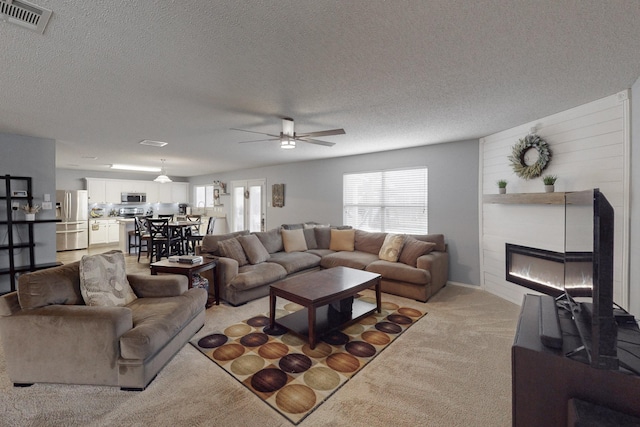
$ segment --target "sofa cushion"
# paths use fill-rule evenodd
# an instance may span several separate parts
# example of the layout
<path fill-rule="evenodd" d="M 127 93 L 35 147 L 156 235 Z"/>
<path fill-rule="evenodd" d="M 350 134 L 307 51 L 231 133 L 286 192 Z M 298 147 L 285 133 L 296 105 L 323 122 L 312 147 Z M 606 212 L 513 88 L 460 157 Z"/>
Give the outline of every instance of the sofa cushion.
<path fill-rule="evenodd" d="M 280 252 L 272 255 L 269 261 L 280 265 L 290 274 L 307 269 L 317 267 L 320 265 L 321 258 L 318 256 L 308 252 L 292 252 L 288 253 L 284 252 Z"/>
<path fill-rule="evenodd" d="M 314 232 L 317 245 L 317 249 L 329 249 L 331 237 L 331 227 L 314 227 Z"/>
<path fill-rule="evenodd" d="M 218 242 L 226 240 L 236 237 L 249 234 L 249 230 L 244 230 L 240 231 L 221 235 L 205 235 L 202 240 L 200 252 L 203 253 L 207 253 L 220 256 L 218 249 Z"/>
<path fill-rule="evenodd" d="M 247 265 L 239 268 L 238 273 L 229 283 L 228 286 L 232 287 L 238 291 L 241 291 L 267 285 L 281 279 L 285 278 L 287 274 L 286 270 L 279 264 L 271 262 L 266 262 L 254 265 Z"/>
<path fill-rule="evenodd" d="M 320 257 L 323 257 L 330 254 L 334 253 L 336 252 L 329 249 L 323 249 L 317 248 L 319 249 L 311 249 L 306 252 L 309 253 L 316 255 Z"/>
<path fill-rule="evenodd" d="M 123 253 L 119 252 L 94 255 L 84 255 L 81 260 L 79 268 L 80 282 L 80 290 L 86 306 L 124 306 L 137 299 L 137 297 L 129 284 L 125 269 L 125 262 Z"/>
<path fill-rule="evenodd" d="M 393 262 L 397 262 L 405 240 L 405 236 L 403 235 L 393 234 L 389 233 L 385 238 L 382 246 L 379 251 L 378 257 L 382 260 Z"/>
<path fill-rule="evenodd" d="M 402 263 L 378 260 L 369 264 L 364 270 L 382 275 L 383 279 L 393 280 L 421 285 L 425 285 L 431 283 L 431 275 L 429 271 L 412 267 Z"/>
<path fill-rule="evenodd" d="M 266 232 L 256 232 L 254 233 L 258 238 L 270 254 L 284 250 L 283 241 L 282 242 L 281 232 L 279 228 L 275 228 Z"/>
<path fill-rule="evenodd" d="M 415 267 L 417 266 L 417 259 L 421 256 L 427 254 L 432 251 L 436 247 L 436 243 L 430 242 L 421 241 L 409 236 L 407 236 L 403 247 L 399 257 L 399 261 L 410 266 Z"/>
<path fill-rule="evenodd" d="M 80 304 L 84 305 L 84 301 L 80 289 L 79 261 L 69 264 L 19 275 L 18 286 L 18 296 L 20 305 L 22 309 L 31 309 L 55 304 L 76 305 Z"/>
<path fill-rule="evenodd" d="M 206 303 L 207 295 L 203 289 L 197 288 L 190 290 L 179 296 L 152 298 L 139 298 L 127 306 L 132 312 L 133 328 L 125 333 L 120 338 L 120 348 L 121 356 L 125 359 L 135 359 L 144 360 L 158 352 L 163 347 L 179 332 L 201 311 Z"/>
<path fill-rule="evenodd" d="M 237 238 L 233 238 L 225 240 L 218 242 L 218 251 L 220 256 L 233 259 L 237 261 L 240 267 L 245 265 L 249 263 L 247 259 L 246 255 L 240 243 Z"/>
<path fill-rule="evenodd" d="M 270 255 L 258 238 L 258 237 L 252 234 L 242 236 L 238 236 L 237 239 L 240 243 L 250 264 L 258 264 L 265 261 L 269 259 Z"/>
<path fill-rule="evenodd" d="M 444 236 L 443 234 L 431 234 L 427 235 L 409 235 L 415 239 L 422 241 L 435 243 L 436 245 L 434 248 L 435 251 L 446 252 L 446 246 Z"/>
<path fill-rule="evenodd" d="M 375 254 L 379 254 L 381 248 L 388 233 L 380 232 L 369 232 L 361 230 L 355 230 L 355 250 Z"/>
<path fill-rule="evenodd" d="M 331 237 L 330 242 L 329 249 L 336 251 L 354 251 L 355 234 L 355 230 L 351 229 L 344 230 L 334 229 L 330 229 Z"/>
<path fill-rule="evenodd" d="M 310 227 L 312 228 L 304 228 L 303 231 L 306 244 L 308 250 L 313 249 L 317 249 L 318 247 L 315 235 L 315 227 Z"/>
<path fill-rule="evenodd" d="M 369 264 L 379 259 L 377 255 L 364 252 L 356 251 L 351 252 L 347 251 L 340 251 L 342 252 L 337 252 L 324 256 L 321 261 L 321 266 L 324 268 L 330 268 L 342 266 L 358 269 L 364 269 Z"/>
<path fill-rule="evenodd" d="M 284 248 L 285 252 L 290 252 L 305 251 L 308 249 L 307 247 L 303 229 L 297 229 L 289 230 L 283 229 L 281 232 Z"/>

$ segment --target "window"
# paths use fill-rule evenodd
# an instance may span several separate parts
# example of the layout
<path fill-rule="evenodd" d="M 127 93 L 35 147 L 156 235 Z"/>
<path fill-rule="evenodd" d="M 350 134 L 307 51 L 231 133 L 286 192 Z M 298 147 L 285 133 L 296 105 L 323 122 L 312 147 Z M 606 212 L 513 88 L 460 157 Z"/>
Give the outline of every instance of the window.
<path fill-rule="evenodd" d="M 214 185 L 207 185 L 205 186 L 194 186 L 195 199 L 195 207 L 214 207 L 214 200 L 213 196 L 214 192 Z"/>
<path fill-rule="evenodd" d="M 413 169 L 393 170 L 348 174 L 343 175 L 343 223 L 362 230 L 414 234 L 428 234 L 428 168 L 415 168 Z"/>

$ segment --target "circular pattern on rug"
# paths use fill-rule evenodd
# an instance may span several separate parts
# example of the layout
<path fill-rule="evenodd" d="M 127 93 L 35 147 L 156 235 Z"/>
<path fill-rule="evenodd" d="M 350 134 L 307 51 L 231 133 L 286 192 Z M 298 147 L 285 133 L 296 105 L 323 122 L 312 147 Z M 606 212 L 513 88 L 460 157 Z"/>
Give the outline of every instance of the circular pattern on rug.
<path fill-rule="evenodd" d="M 258 371 L 264 367 L 265 363 L 264 359 L 256 355 L 248 355 L 242 356 L 233 361 L 230 367 L 231 370 L 234 374 L 244 376 L 253 374 Z"/>
<path fill-rule="evenodd" d="M 358 359 L 352 355 L 347 353 L 336 353 L 329 356 L 326 360 L 326 364 L 331 368 L 339 372 L 354 372 L 360 367 L 360 363 Z"/>
<path fill-rule="evenodd" d="M 362 333 L 365 327 L 361 324 L 357 323 L 355 324 L 349 326 L 349 327 L 342 329 L 342 332 L 346 333 L 346 334 L 354 336 Z"/>
<path fill-rule="evenodd" d="M 400 325 L 407 324 L 411 324 L 413 320 L 409 317 L 401 315 L 392 314 L 387 317 L 388 320 L 396 324 L 402 324 Z"/>
<path fill-rule="evenodd" d="M 253 330 L 252 329 L 249 325 L 245 324 L 236 324 L 227 328 L 222 332 L 229 337 L 238 337 L 243 336 L 251 332 Z"/>
<path fill-rule="evenodd" d="M 289 331 L 285 328 L 277 324 L 272 328 L 268 325 L 263 328 L 263 332 L 271 336 L 277 336 L 284 335 L 284 334 Z"/>
<path fill-rule="evenodd" d="M 254 327 L 260 327 L 269 325 L 270 321 L 269 317 L 263 316 L 256 316 L 246 321 L 247 324 Z"/>
<path fill-rule="evenodd" d="M 306 384 L 316 390 L 331 390 L 337 387 L 340 383 L 340 376 L 333 370 L 323 366 L 319 367 L 315 367 L 309 370 L 304 374 L 303 378 Z"/>
<path fill-rule="evenodd" d="M 261 333 L 255 332 L 257 333 L 251 333 L 244 336 L 240 339 L 240 343 L 245 346 L 250 347 L 257 347 L 264 344 L 268 342 L 269 338 L 267 334 Z"/>
<path fill-rule="evenodd" d="M 383 310 L 391 310 L 393 311 L 397 310 L 400 306 L 394 303 L 390 302 L 382 302 L 381 306 Z"/>
<path fill-rule="evenodd" d="M 302 352 L 308 356 L 319 359 L 328 356 L 332 351 L 332 347 L 324 342 L 319 342 L 321 343 L 316 344 L 315 348 L 312 350 L 309 344 L 305 344 L 302 348 Z"/>
<path fill-rule="evenodd" d="M 288 354 L 289 350 L 288 346 L 284 344 L 276 342 L 271 342 L 259 347 L 258 354 L 262 357 L 266 359 L 278 359 Z"/>
<path fill-rule="evenodd" d="M 360 320 L 358 323 L 362 325 L 372 325 L 376 324 L 379 321 L 375 316 L 371 315 L 373 316 L 368 316 Z"/>
<path fill-rule="evenodd" d="M 281 389 L 287 383 L 288 379 L 287 374 L 282 371 L 283 370 L 272 368 L 267 368 L 261 370 L 252 376 L 251 385 L 257 391 L 266 393 L 275 391 Z"/>
<path fill-rule="evenodd" d="M 296 303 L 290 302 L 284 305 L 284 309 L 290 312 L 298 311 L 304 308 L 305 307 Z"/>
<path fill-rule="evenodd" d="M 349 336 L 339 331 L 332 331 L 322 337 L 323 341 L 331 345 L 340 346 L 338 345 L 343 345 L 349 341 Z"/>
<path fill-rule="evenodd" d="M 283 341 L 282 342 L 290 346 L 300 346 L 305 345 L 306 341 L 297 336 L 290 333 L 288 333 L 279 338 Z"/>
<path fill-rule="evenodd" d="M 416 318 L 421 316 L 424 314 L 423 313 L 417 310 L 412 308 L 403 307 L 398 310 L 400 314 Z"/>
<path fill-rule="evenodd" d="M 239 344 L 233 343 L 224 345 L 218 348 L 213 352 L 212 357 L 218 360 L 225 361 L 232 360 L 244 354 L 245 350 L 243 346 Z"/>
<path fill-rule="evenodd" d="M 198 342 L 198 346 L 202 348 L 215 348 L 220 346 L 226 343 L 228 339 L 226 335 L 222 334 L 212 334 L 201 338 Z"/>
<path fill-rule="evenodd" d="M 316 396 L 314 391 L 310 388 L 304 385 L 297 384 L 293 384 L 285 387 L 276 394 L 276 404 L 283 411 L 295 414 L 306 412 L 315 406 Z"/>
<path fill-rule="evenodd" d="M 394 323 L 388 322 L 379 322 L 379 323 L 375 325 L 375 328 L 383 332 L 395 334 L 400 333 L 403 329 L 398 325 Z"/>
<path fill-rule="evenodd" d="M 307 371 L 311 367 L 312 363 L 311 359 L 305 355 L 301 354 L 290 354 L 285 356 L 280 360 L 279 364 L 279 368 L 286 372 L 291 373 L 299 373 Z"/>
<path fill-rule="evenodd" d="M 351 354 L 358 357 L 366 358 L 371 357 L 376 354 L 376 349 L 371 344 L 361 341 L 351 341 L 345 345 L 345 350 Z"/>
<path fill-rule="evenodd" d="M 388 344 L 391 340 L 389 336 L 383 332 L 377 331 L 367 331 L 362 334 L 362 339 L 371 344 L 380 346 Z"/>

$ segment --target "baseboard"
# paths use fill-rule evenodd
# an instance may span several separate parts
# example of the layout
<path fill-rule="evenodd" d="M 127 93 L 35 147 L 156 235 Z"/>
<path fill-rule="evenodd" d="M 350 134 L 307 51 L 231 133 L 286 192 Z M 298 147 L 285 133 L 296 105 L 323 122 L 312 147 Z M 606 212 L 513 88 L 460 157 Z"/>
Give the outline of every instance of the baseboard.
<path fill-rule="evenodd" d="M 475 289 L 482 289 L 479 285 L 475 285 L 458 282 L 451 281 L 447 281 L 447 285 L 452 285 L 470 288 Z"/>

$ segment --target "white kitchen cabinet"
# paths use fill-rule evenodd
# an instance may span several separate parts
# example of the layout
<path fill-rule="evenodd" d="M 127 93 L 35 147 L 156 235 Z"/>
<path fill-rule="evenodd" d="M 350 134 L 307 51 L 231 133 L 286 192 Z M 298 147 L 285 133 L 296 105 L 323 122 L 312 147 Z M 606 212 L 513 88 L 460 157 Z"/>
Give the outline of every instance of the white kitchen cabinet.
<path fill-rule="evenodd" d="M 159 184 L 158 187 L 158 201 L 161 203 L 172 203 L 172 183 L 166 183 L 164 184 Z"/>
<path fill-rule="evenodd" d="M 107 243 L 118 243 L 120 239 L 119 230 L 119 225 L 118 220 L 112 219 L 106 221 L 107 223 Z"/>
<path fill-rule="evenodd" d="M 107 199 L 106 198 L 106 181 L 102 179 L 86 178 L 87 187 L 88 193 L 88 199 L 89 203 L 105 203 Z"/>
<path fill-rule="evenodd" d="M 107 244 L 108 240 L 107 223 L 103 220 L 89 220 L 89 245 Z"/>
<path fill-rule="evenodd" d="M 181 182 L 172 182 L 171 185 L 171 199 L 172 203 L 188 203 L 189 200 L 188 193 L 189 184 Z"/>
<path fill-rule="evenodd" d="M 160 199 L 159 198 L 159 187 L 161 184 L 151 181 L 145 183 L 145 190 L 144 190 L 147 196 L 147 199 L 146 199 L 148 203 L 158 203 Z"/>
<path fill-rule="evenodd" d="M 121 204 L 121 196 L 123 184 L 121 180 L 106 180 L 106 202 L 108 203 Z"/>

